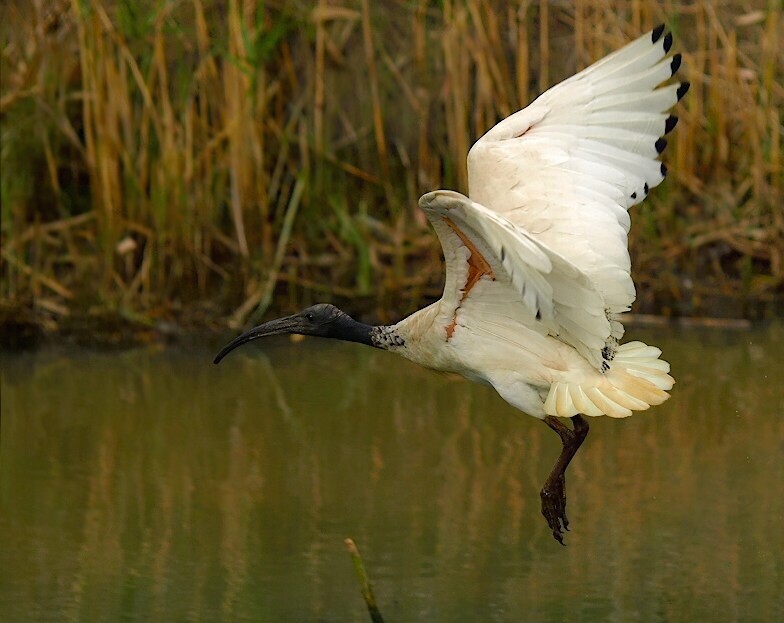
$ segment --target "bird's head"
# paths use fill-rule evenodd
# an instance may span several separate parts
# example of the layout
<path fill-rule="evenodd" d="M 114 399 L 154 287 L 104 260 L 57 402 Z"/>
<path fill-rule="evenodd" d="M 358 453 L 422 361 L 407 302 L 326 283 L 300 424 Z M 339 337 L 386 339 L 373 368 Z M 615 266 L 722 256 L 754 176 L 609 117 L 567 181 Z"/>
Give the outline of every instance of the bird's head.
<path fill-rule="evenodd" d="M 359 323 L 334 305 L 321 303 L 311 306 L 294 315 L 281 318 L 267 322 L 253 328 L 234 339 L 221 350 L 214 359 L 214 363 L 218 364 L 229 352 L 246 343 L 267 336 L 286 334 L 296 334 L 332 338 L 372 345 L 371 336 L 372 326 Z"/>

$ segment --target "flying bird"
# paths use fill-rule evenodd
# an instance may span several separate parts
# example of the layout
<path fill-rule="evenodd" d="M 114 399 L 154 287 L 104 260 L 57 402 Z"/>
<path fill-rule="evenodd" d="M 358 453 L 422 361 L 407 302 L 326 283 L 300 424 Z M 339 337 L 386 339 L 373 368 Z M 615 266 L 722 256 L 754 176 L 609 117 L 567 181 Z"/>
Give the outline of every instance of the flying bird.
<path fill-rule="evenodd" d="M 589 432 L 585 416 L 623 418 L 665 401 L 674 382 L 659 349 L 637 341 L 622 343 L 623 317 L 635 299 L 627 242 L 631 207 L 641 202 L 666 176 L 666 166 L 658 160 L 678 119 L 667 112 L 687 93 L 688 81 L 661 86 L 680 68 L 681 54 L 668 56 L 673 40 L 662 25 L 543 93 L 527 107 L 500 121 L 475 143 L 468 154 L 469 196 L 445 189 L 426 193 L 419 202 L 441 242 L 446 268 L 443 298 L 393 325 L 374 326 L 358 322 L 332 304 L 316 304 L 295 315 L 263 323 L 232 340 L 214 359 L 215 364 L 238 346 L 266 336 L 293 333 L 346 340 L 393 352 L 427 368 L 458 373 L 473 381 L 492 386 L 509 404 L 543 422 L 560 436 L 563 448 L 541 491 L 541 510 L 555 539 L 563 544 L 563 530 L 567 530 L 565 470 Z"/>

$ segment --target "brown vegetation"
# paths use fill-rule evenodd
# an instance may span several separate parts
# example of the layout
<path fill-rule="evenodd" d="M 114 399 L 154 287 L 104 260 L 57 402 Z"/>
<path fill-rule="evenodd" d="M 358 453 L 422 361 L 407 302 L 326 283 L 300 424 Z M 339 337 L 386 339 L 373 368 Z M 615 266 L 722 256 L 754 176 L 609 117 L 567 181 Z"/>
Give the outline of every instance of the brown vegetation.
<path fill-rule="evenodd" d="M 394 318 L 439 295 L 442 276 L 439 247 L 415 203 L 422 192 L 442 186 L 466 190 L 465 154 L 475 138 L 549 86 L 662 21 L 668 25 L 684 58 L 681 74 L 693 87 L 677 112 L 681 120 L 664 155 L 671 175 L 634 214 L 631 244 L 641 310 L 698 314 L 716 296 L 744 301 L 775 299 L 784 285 L 784 180 L 781 139 L 784 104 L 782 14 L 778 1 L 673 2 L 584 0 L 572 3 L 471 0 L 428 2 L 181 1 L 125 3 L 94 0 L 3 2 L 0 113 L 2 128 L 2 246 L 0 299 L 55 323 L 90 310 L 110 310 L 134 318 L 180 317 L 185 311 L 242 324 L 271 306 L 287 310 L 320 299 L 349 299 L 354 310 Z M 742 304 L 733 313 L 750 313 Z"/>

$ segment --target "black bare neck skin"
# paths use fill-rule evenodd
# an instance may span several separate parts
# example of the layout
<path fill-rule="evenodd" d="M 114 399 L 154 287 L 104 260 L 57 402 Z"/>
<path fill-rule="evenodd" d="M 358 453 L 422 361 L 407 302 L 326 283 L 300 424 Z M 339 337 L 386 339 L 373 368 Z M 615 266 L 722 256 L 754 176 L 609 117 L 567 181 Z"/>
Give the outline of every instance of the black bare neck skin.
<path fill-rule="evenodd" d="M 405 340 L 398 333 L 394 325 L 370 325 L 359 322 L 345 314 L 337 321 L 332 323 L 325 336 L 342 340 L 356 342 L 384 350 L 394 350 L 405 347 Z"/>
<path fill-rule="evenodd" d="M 324 336 L 325 337 L 364 344 L 370 346 L 376 346 L 372 337 L 376 327 L 356 321 L 345 313 L 330 325 L 328 330 Z"/>

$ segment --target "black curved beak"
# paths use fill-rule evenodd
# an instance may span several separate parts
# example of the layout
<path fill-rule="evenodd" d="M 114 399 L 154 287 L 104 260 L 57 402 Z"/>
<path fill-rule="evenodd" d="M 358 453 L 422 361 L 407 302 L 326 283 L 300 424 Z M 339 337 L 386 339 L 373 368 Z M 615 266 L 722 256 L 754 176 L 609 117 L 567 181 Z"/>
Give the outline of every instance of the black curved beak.
<path fill-rule="evenodd" d="M 302 320 L 299 316 L 295 315 L 273 320 L 253 328 L 246 332 L 240 335 L 225 346 L 216 356 L 212 362 L 217 365 L 229 352 L 244 344 L 259 338 L 273 335 L 297 333 L 305 329 Z"/>

